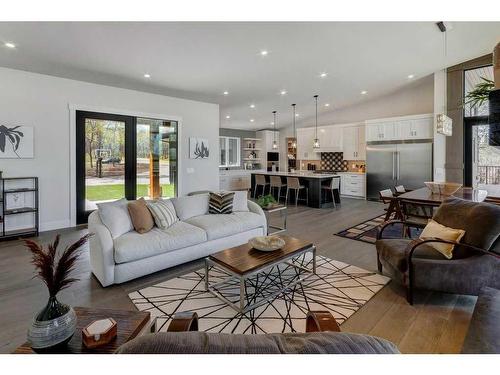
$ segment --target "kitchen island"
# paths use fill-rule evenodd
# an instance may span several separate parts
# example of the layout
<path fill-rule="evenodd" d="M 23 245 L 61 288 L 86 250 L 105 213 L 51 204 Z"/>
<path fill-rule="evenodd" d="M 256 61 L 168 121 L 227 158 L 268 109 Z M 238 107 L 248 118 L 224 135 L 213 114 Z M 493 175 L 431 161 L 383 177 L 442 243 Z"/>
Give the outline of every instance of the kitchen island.
<path fill-rule="evenodd" d="M 333 178 L 340 178 L 340 176 L 335 174 L 316 173 L 308 171 L 284 172 L 257 171 L 251 173 L 251 192 L 254 192 L 255 182 L 255 175 L 262 175 L 266 176 L 266 182 L 270 181 L 270 176 L 280 176 L 283 183 L 286 183 L 286 177 L 297 177 L 302 185 L 308 188 L 308 206 L 315 208 L 324 208 L 333 207 L 333 203 L 331 198 L 331 194 L 323 192 L 321 186 L 329 184 Z M 334 191 L 335 202 L 340 203 L 340 191 Z M 277 200 L 278 189 L 274 189 L 273 194 Z M 257 193 L 258 196 L 262 195 L 262 189 L 260 186 Z M 293 196 L 288 198 L 293 202 L 292 197 L 294 200 L 293 190 L 289 193 Z M 269 191 L 269 184 L 266 191 L 267 195 Z M 300 192 L 301 197 L 306 192 Z"/>

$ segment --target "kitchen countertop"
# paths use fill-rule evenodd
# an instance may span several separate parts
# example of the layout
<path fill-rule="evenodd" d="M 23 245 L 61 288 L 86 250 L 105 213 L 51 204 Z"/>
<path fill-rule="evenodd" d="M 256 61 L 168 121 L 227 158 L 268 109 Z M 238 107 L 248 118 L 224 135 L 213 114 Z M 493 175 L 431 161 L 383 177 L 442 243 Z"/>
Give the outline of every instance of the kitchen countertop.
<path fill-rule="evenodd" d="M 252 173 L 264 175 L 269 175 L 289 177 L 313 178 L 321 179 L 326 178 L 332 178 L 338 176 L 338 174 L 331 173 L 333 174 L 314 173 L 311 171 L 297 171 L 293 173 L 289 172 L 281 172 L 261 171 L 252 171 Z"/>

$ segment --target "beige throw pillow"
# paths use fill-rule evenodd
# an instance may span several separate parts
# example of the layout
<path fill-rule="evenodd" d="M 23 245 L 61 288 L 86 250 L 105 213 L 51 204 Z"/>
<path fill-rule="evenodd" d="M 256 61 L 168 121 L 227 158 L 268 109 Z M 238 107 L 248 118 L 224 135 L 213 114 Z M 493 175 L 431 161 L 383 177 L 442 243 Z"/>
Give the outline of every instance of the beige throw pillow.
<path fill-rule="evenodd" d="M 446 227 L 431 219 L 423 230 L 420 236 L 421 239 L 432 238 L 437 238 L 450 241 L 459 242 L 464 235 L 465 235 L 465 231 L 461 229 L 457 229 Z M 453 255 L 452 253 L 455 245 L 442 243 L 433 242 L 429 242 L 428 245 L 432 247 L 442 254 L 448 259 L 452 259 Z"/>
<path fill-rule="evenodd" d="M 139 199 L 128 203 L 128 209 L 133 226 L 136 231 L 141 234 L 145 233 L 151 230 L 154 225 L 154 221 L 145 201 L 143 197 Z"/>

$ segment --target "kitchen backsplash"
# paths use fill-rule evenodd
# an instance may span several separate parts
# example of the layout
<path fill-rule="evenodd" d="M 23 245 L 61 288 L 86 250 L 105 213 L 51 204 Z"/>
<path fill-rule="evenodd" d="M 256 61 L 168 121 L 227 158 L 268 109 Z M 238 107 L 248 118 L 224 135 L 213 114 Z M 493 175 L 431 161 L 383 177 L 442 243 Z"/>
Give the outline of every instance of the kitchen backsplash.
<path fill-rule="evenodd" d="M 349 171 L 349 162 L 343 159 L 343 152 L 321 152 L 321 169 L 326 170 L 345 171 Z"/>

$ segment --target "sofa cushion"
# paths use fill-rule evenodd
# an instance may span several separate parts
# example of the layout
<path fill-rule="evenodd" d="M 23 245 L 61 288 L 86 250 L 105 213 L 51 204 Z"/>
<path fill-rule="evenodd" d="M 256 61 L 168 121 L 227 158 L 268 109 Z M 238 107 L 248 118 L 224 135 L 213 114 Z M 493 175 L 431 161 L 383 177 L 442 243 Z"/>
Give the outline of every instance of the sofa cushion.
<path fill-rule="evenodd" d="M 144 234 L 140 234 L 134 231 L 125 234 L 115 239 L 114 240 L 114 253 L 115 263 L 124 263 L 176 250 L 201 243 L 207 241 L 207 236 L 204 230 L 184 222 L 178 221 L 166 230 L 155 228 Z"/>
<path fill-rule="evenodd" d="M 489 250 L 500 235 L 500 206 L 486 203 L 479 203 L 467 201 L 457 198 L 449 198 L 444 201 L 438 209 L 433 219 L 441 224 L 453 228 L 462 229 L 466 232 L 461 242 L 487 250 Z"/>
<path fill-rule="evenodd" d="M 135 230 L 139 233 L 145 233 L 151 230 L 154 226 L 154 221 L 151 213 L 148 208 L 145 200 L 142 197 L 139 199 L 128 203 L 128 208 L 129 214 Z"/>
<path fill-rule="evenodd" d="M 248 192 L 246 191 L 234 191 L 233 208 L 233 212 L 249 212 L 248 203 Z"/>
<path fill-rule="evenodd" d="M 112 238 L 116 238 L 134 229 L 128 210 L 128 201 L 124 198 L 122 199 L 110 202 L 99 203 L 97 204 L 99 215 L 103 224 L 107 227 L 111 234 Z"/>
<path fill-rule="evenodd" d="M 265 222 L 262 216 L 251 212 L 235 212 L 231 214 L 214 214 L 202 215 L 190 218 L 186 222 L 203 229 L 207 234 L 208 240 L 212 240 L 229 236 L 234 234 L 243 232 L 260 227 L 265 225 Z"/>
<path fill-rule="evenodd" d="M 172 198 L 171 200 L 175 208 L 178 217 L 182 222 L 192 217 L 208 214 L 209 204 L 209 194 L 197 194 L 199 195 L 187 196 Z"/>
<path fill-rule="evenodd" d="M 161 229 L 167 229 L 179 220 L 176 214 L 175 209 L 172 203 L 169 199 L 160 199 L 156 200 L 147 202 L 147 206 L 149 209 L 154 219 L 156 226 Z"/>
<path fill-rule="evenodd" d="M 211 192 L 209 195 L 209 214 L 231 214 L 233 210 L 233 206 L 234 194 L 233 192 Z"/>
<path fill-rule="evenodd" d="M 382 239 L 376 241 L 376 248 L 381 260 L 388 263 L 401 272 L 407 272 L 408 266 L 406 259 L 406 248 L 411 241 L 408 239 Z M 413 259 L 417 258 L 424 259 L 436 259 L 445 260 L 445 256 L 427 244 L 421 244 L 414 253 Z"/>

